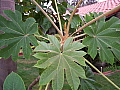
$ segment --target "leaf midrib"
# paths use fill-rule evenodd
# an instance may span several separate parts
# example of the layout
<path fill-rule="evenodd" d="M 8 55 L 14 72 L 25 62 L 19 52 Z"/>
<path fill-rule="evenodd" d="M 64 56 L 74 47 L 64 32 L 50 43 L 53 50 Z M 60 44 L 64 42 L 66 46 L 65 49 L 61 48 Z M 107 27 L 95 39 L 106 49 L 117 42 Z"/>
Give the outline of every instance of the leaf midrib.
<path fill-rule="evenodd" d="M 107 56 L 108 57 L 109 57 L 107 53 L 105 51 L 100 42 L 98 42 L 104 52 Z M 103 41 L 103 43 L 104 43 L 104 42 Z"/>
<path fill-rule="evenodd" d="M 74 78 L 74 76 L 73 78 L 71 71 L 72 73 L 72 69 L 64 57 L 63 55 L 64 60 L 68 66 L 70 71 L 70 75 L 72 78 L 72 84 L 74 85 L 74 80 L 73 82 Z M 74 86 L 72 87 L 74 88 Z M 73 70 L 74 70 L 74 69 L 73 68 Z"/>

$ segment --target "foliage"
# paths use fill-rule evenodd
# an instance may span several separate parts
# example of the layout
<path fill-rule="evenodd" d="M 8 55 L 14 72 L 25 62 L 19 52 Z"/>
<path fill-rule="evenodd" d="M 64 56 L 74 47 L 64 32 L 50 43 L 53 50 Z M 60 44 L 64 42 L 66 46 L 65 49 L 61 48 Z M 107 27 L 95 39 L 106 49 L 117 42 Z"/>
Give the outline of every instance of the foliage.
<path fill-rule="evenodd" d="M 46 32 L 43 34 L 46 34 L 47 30 L 51 27 L 51 23 L 47 24 L 48 20 L 43 14 L 41 14 L 43 9 L 42 9 L 36 13 L 35 10 L 37 10 L 35 5 L 34 5 L 29 2 L 28 4 L 34 8 L 30 8 L 26 11 L 28 11 L 34 12 L 33 16 L 35 16 L 36 20 L 32 18 L 27 18 L 22 19 L 22 16 L 19 11 L 17 11 L 13 12 L 9 10 L 5 10 L 4 12 L 9 19 L 10 20 L 6 20 L 3 16 L 0 16 L 0 30 L 4 32 L 0 34 L 0 46 L 7 46 L 0 50 L 0 57 L 7 58 L 11 55 L 14 61 L 16 61 L 17 60 L 20 49 L 23 49 L 23 53 L 25 58 L 29 58 L 29 57 L 32 52 L 30 45 L 31 45 L 35 46 L 35 50 L 33 52 L 36 53 L 34 56 L 39 59 L 35 67 L 39 68 L 43 70 L 40 74 L 40 79 L 39 84 L 42 85 L 46 85 L 47 89 L 48 85 L 52 80 L 52 86 L 53 90 L 61 90 L 63 87 L 64 81 L 67 80 L 67 82 L 70 86 L 72 90 L 77 90 L 78 88 L 82 90 L 90 89 L 97 90 L 100 88 L 100 85 L 96 82 L 94 80 L 91 76 L 92 75 L 89 71 L 89 69 L 86 69 L 86 75 L 85 73 L 85 69 L 82 67 L 86 67 L 86 65 L 85 61 L 92 67 L 96 70 L 106 79 L 113 85 L 117 88 L 120 89 L 118 86 L 117 86 L 90 63 L 90 62 L 83 57 L 83 56 L 87 54 L 84 52 L 82 48 L 88 46 L 88 52 L 86 53 L 90 54 L 93 59 L 95 58 L 98 53 L 102 61 L 105 61 L 111 64 L 115 63 L 114 62 L 114 57 L 115 55 L 118 59 L 119 58 L 120 46 L 120 30 L 119 19 L 118 19 L 114 17 L 109 20 L 110 21 L 105 22 L 105 18 L 102 18 L 97 21 L 92 21 L 95 17 L 97 17 L 102 14 L 101 13 L 97 14 L 97 13 L 86 15 L 84 23 L 80 19 L 80 17 L 76 16 L 75 16 L 72 21 L 71 18 L 74 13 L 70 16 L 70 19 L 68 19 L 64 20 L 63 12 L 64 14 L 67 7 L 67 4 L 64 2 L 57 4 L 59 10 L 63 10 L 60 12 L 60 16 L 56 17 L 53 13 L 48 15 L 53 17 L 53 20 L 57 20 L 55 21 L 60 24 L 60 22 L 58 22 L 58 17 L 63 19 L 62 20 L 62 26 L 59 27 L 64 29 L 62 30 L 64 31 L 57 29 L 59 30 L 56 29 L 60 35 L 57 35 L 58 39 L 54 36 L 50 35 L 46 38 L 40 35 L 40 37 L 41 37 L 48 40 L 47 43 L 43 39 L 43 41 L 36 39 L 36 37 L 39 37 L 38 28 L 38 24 L 34 23 L 37 21 L 39 23 L 39 27 L 41 31 L 42 32 Z M 80 34 L 84 32 L 82 30 L 80 33 L 79 27 L 82 28 L 82 27 L 86 27 L 87 28 L 83 28 L 85 33 L 83 35 L 79 35 L 75 34 L 78 33 Z M 73 28 L 74 30 L 79 29 L 74 32 L 70 32 L 69 27 L 70 22 L 71 24 L 70 29 Z M 54 0 L 52 0 L 53 7 L 55 10 L 56 2 L 54 5 Z M 90 21 L 92 22 L 92 25 L 84 24 L 89 22 Z M 43 15 L 38 20 L 37 19 L 38 15 Z M 29 12 L 29 14 L 27 17 L 31 17 L 31 13 Z M 84 39 L 82 43 L 78 41 L 82 39 Z M 44 1 L 44 0 L 38 0 L 39 3 Z M 46 15 L 49 13 L 43 13 Z M 50 0 L 46 0 L 48 3 L 49 1 Z M 24 5 L 26 4 L 22 3 L 24 7 Z M 23 14 L 25 13 L 22 10 Z M 78 20 L 78 22 L 74 21 Z M 10 80 L 12 77 L 11 75 Z M 9 87 L 9 84 L 5 84 L 8 85 Z M 27 3 L 27 1 L 24 2 Z M 73 35 L 78 35 L 76 36 Z M 84 38 L 85 35 L 85 40 Z M 15 82 L 10 82 L 13 83 Z"/>
<path fill-rule="evenodd" d="M 72 30 L 74 27 L 75 29 L 79 27 L 77 26 L 80 26 L 82 22 L 79 16 L 80 15 L 74 15 L 74 17 L 73 17 L 71 22 L 71 26 Z M 66 15 L 65 17 L 68 21 L 70 17 L 69 16 L 69 15 Z"/>
<path fill-rule="evenodd" d="M 101 90 L 120 90 L 118 89 L 117 89 L 114 87 L 102 77 L 101 76 L 96 74 L 95 77 L 96 82 L 100 83 L 102 86 Z M 120 72 L 116 72 L 109 75 L 106 75 L 107 77 L 119 86 L 120 86 L 120 80 L 119 82 L 120 76 L 119 78 Z"/>
<path fill-rule="evenodd" d="M 103 62 L 107 62 L 113 64 L 114 62 L 114 55 L 118 57 L 117 52 L 120 52 L 120 42 L 119 44 L 120 36 L 120 19 L 116 18 L 117 17 L 112 17 L 110 20 L 105 22 L 105 18 L 102 18 L 89 26 L 84 29 L 85 33 L 89 35 L 83 40 L 83 44 L 88 45 L 89 45 L 88 48 L 88 54 L 90 54 L 90 56 L 94 59 L 96 56 L 98 52 L 100 57 L 100 58 Z M 94 19 L 94 17 L 99 16 L 99 15 L 96 14 L 98 13 L 94 13 L 94 16 L 93 18 L 93 16 L 86 15 L 86 22 L 88 22 L 93 19 Z"/>
<path fill-rule="evenodd" d="M 21 2 L 18 0 L 16 0 L 16 5 L 15 3 L 16 7 L 16 11 L 17 10 L 21 12 L 23 17 L 23 21 L 30 17 L 33 17 L 36 21 L 38 24 L 40 28 L 39 29 L 41 33 L 41 30 L 43 34 L 46 34 L 47 32 L 50 28 L 51 26 L 52 28 L 52 25 L 49 21 L 41 11 L 42 10 L 37 9 L 39 8 L 33 4 L 28 0 L 24 0 Z M 56 17 L 57 14 L 55 14 L 56 12 L 55 3 L 54 5 L 54 0 L 36 0 L 37 3 L 46 11 L 47 15 L 48 15 L 50 16 L 52 20 L 57 21 L 55 22 L 57 26 L 58 23 L 58 19 Z M 62 3 L 58 3 L 58 7 L 60 8 L 58 8 L 60 12 L 59 11 L 60 15 L 63 15 L 66 11 L 67 6 L 67 2 L 60 2 Z M 62 25 L 64 25 L 65 20 L 64 22 L 63 17 L 61 17 L 62 21 L 63 21 Z M 47 4 L 51 1 L 52 1 L 51 5 Z"/>
<path fill-rule="evenodd" d="M 66 78 L 69 85 L 71 86 L 72 90 L 77 90 L 78 87 L 80 83 L 79 77 L 86 79 L 85 73 L 81 66 L 77 65 L 79 64 L 85 66 L 85 62 L 83 57 L 82 56 L 86 54 L 85 52 L 81 51 L 75 51 L 84 47 L 81 43 L 77 42 L 73 42 L 72 44 L 73 39 L 72 38 L 68 38 L 65 42 L 62 48 L 64 49 L 61 52 L 60 47 L 61 47 L 59 41 L 53 36 L 49 36 L 50 43 L 48 44 L 43 42 L 39 42 L 39 46 L 37 47 L 36 47 L 35 51 L 44 52 L 42 53 L 38 53 L 34 55 L 36 57 L 40 59 L 36 65 L 34 66 L 39 68 L 43 68 L 45 69 L 41 75 L 40 84 L 40 85 L 44 85 L 48 83 L 52 80 L 52 84 L 53 90 L 61 90 L 63 86 L 64 82 L 64 75 L 66 75 Z"/>
<path fill-rule="evenodd" d="M 38 68 L 34 67 L 32 67 L 36 64 L 37 60 L 37 59 L 32 56 L 31 55 L 29 59 L 22 58 L 24 57 L 22 56 L 20 56 L 17 61 L 17 74 L 20 75 L 23 80 L 25 84 L 26 89 L 27 89 L 29 85 L 30 85 L 33 80 L 34 82 L 34 80 L 37 76 L 38 78 L 39 72 Z M 36 90 L 40 87 L 39 86 L 37 83 L 33 88 L 32 86 L 32 90 Z M 34 70 L 34 74 L 33 72 Z"/>
<path fill-rule="evenodd" d="M 18 0 L 16 0 L 15 6 L 16 10 L 20 11 L 22 13 L 22 17 L 24 18 L 22 18 L 24 22 L 27 18 L 31 17 L 35 17 L 34 18 L 38 24 L 39 26 L 37 27 L 40 27 L 39 30 L 42 31 L 40 30 L 44 31 L 40 34 L 45 33 L 46 33 L 46 32 L 52 25 L 49 21 L 37 7 L 28 0 L 24 0 L 21 2 Z M 44 6 L 44 3 L 48 3 L 50 1 L 48 0 L 35 0 L 47 11 L 48 10 L 47 6 Z M 47 22 L 48 22 L 48 24 L 44 23 Z"/>
<path fill-rule="evenodd" d="M 96 82 L 94 76 L 95 78 L 95 76 L 91 70 L 90 67 L 86 66 L 88 67 L 85 67 L 85 68 L 87 79 L 81 79 L 81 83 L 80 88 L 79 90 L 100 90 L 102 86 L 98 83 Z"/>
<path fill-rule="evenodd" d="M 25 90 L 24 82 L 23 81 L 21 77 L 17 74 L 13 72 L 9 74 L 6 79 L 4 83 L 4 85 L 3 89 L 6 90 Z"/>
<path fill-rule="evenodd" d="M 32 53 L 32 50 L 30 46 L 30 43 L 35 46 L 39 45 L 37 43 L 37 42 L 36 38 L 31 34 L 34 34 L 36 32 L 38 27 L 33 18 L 28 18 L 25 23 L 24 21 L 23 23 L 21 13 L 17 11 L 13 12 L 9 10 L 5 10 L 4 12 L 6 15 L 11 21 L 7 20 L 2 16 L 0 16 L 0 27 L 1 25 L 0 30 L 4 32 L 5 33 L 0 34 L 0 39 L 1 43 L 0 47 L 1 46 L 7 45 L 8 46 L 0 50 L 0 56 L 4 58 L 7 58 L 11 56 L 9 55 L 12 55 L 12 59 L 15 61 L 17 60 L 19 51 L 20 51 L 20 48 L 24 49 L 23 50 L 24 56 L 25 58 L 29 58 L 31 53 Z"/>

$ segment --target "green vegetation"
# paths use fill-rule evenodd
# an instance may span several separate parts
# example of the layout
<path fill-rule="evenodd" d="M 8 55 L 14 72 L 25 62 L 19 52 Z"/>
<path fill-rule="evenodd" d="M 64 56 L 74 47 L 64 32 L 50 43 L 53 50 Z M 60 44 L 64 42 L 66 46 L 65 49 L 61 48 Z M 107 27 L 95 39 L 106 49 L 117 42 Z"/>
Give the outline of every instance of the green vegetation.
<path fill-rule="evenodd" d="M 26 88 L 33 82 L 31 81 L 33 81 L 38 77 L 39 73 L 37 68 L 33 67 L 36 63 L 37 62 L 37 58 L 36 60 L 35 58 L 31 56 L 31 58 L 27 60 L 21 57 L 19 58 L 17 62 L 18 62 L 17 66 L 18 64 L 18 70 L 17 71 L 18 73 L 22 78 L 25 84 Z M 37 84 L 34 88 L 33 86 L 33 90 L 37 90 L 39 86 Z"/>
<path fill-rule="evenodd" d="M 32 57 L 28 60 L 21 58 L 19 58 L 18 63 L 18 73 L 22 78 L 25 83 L 26 89 L 30 84 L 38 75 L 38 69 L 32 66 L 36 64 L 37 60 L 37 59 L 31 56 Z M 114 87 L 107 81 L 102 77 L 100 75 L 96 75 L 95 73 L 95 80 L 102 85 L 102 86 L 101 90 L 118 90 Z M 120 77 L 118 77 L 120 74 L 120 72 L 117 72 L 110 75 L 107 75 L 108 79 L 109 78 L 119 86 L 120 86 Z M 66 83 L 68 82 L 65 82 L 64 87 L 62 90 L 71 90 L 68 84 Z M 33 90 L 38 90 L 39 86 L 37 83 L 33 88 Z M 103 70 L 106 71 L 106 70 L 107 69 Z"/>
<path fill-rule="evenodd" d="M 114 87 L 107 81 L 102 77 L 99 75 L 95 75 L 95 77 L 96 81 L 102 85 L 102 89 L 100 90 L 119 90 Z M 120 88 L 120 76 L 119 78 L 120 72 L 117 72 L 110 75 L 107 75 L 107 77 L 113 81 L 115 84 L 116 82 L 116 86 L 117 84 Z"/>
<path fill-rule="evenodd" d="M 31 56 L 31 58 L 27 60 L 22 57 L 19 58 L 17 62 L 18 62 L 17 66 L 18 64 L 18 73 L 21 77 L 23 80 L 25 84 L 26 88 L 32 83 L 32 81 L 36 79 L 39 74 L 38 73 L 39 69 L 38 71 L 38 68 L 32 67 L 36 64 L 37 60 L 37 59 Z M 67 82 L 65 82 L 64 87 L 62 90 L 71 90 L 69 84 L 68 86 Z M 38 90 L 39 86 L 37 83 L 33 88 L 33 90 Z"/>
<path fill-rule="evenodd" d="M 10 21 L 5 19 L 4 17 L 0 16 L 1 21 L 0 22 L 1 26 L 0 28 L 4 33 L 0 34 L 1 39 L 0 37 L 1 46 L 7 45 L 8 46 L 0 50 L 0 56 L 4 58 L 7 58 L 12 55 L 12 58 L 15 62 L 18 58 L 18 54 L 21 48 L 23 52 L 23 55 L 27 60 L 33 52 L 37 54 L 33 56 L 39 59 L 38 62 L 35 58 L 35 61 L 31 59 L 31 61 L 23 61 L 25 60 L 18 61 L 19 65 L 19 66 L 18 70 L 21 69 L 23 70 L 18 71 L 19 75 L 22 76 L 26 83 L 27 79 L 29 83 L 27 86 L 40 74 L 40 78 L 39 85 L 46 86 L 45 90 L 49 89 L 48 88 L 48 85 L 52 83 L 52 89 L 55 90 L 60 90 L 64 89 L 64 83 L 69 84 L 72 90 L 78 90 L 79 87 L 80 89 L 81 90 L 99 90 L 101 86 L 101 85 L 97 84 L 95 80 L 93 78 L 94 76 L 89 69 L 89 67 L 85 64 L 87 63 L 88 64 L 103 76 L 106 81 L 110 82 L 113 86 L 120 90 L 120 88 L 113 82 L 103 74 L 88 60 L 83 57 L 87 54 L 89 54 L 94 60 L 97 55 L 98 55 L 100 60 L 111 64 L 115 63 L 115 57 L 119 59 L 120 58 L 118 53 L 120 53 L 120 42 L 119 44 L 120 36 L 120 19 L 113 17 L 109 20 L 105 22 L 105 20 L 104 16 L 105 16 L 118 9 L 120 6 L 119 6 L 104 14 L 100 13 L 90 13 L 90 15 L 86 15 L 83 22 L 79 16 L 80 21 L 78 26 L 71 34 L 70 30 L 72 27 L 73 23 L 71 22 L 77 7 L 82 1 L 83 0 L 80 1 L 74 10 L 69 19 L 64 20 L 64 21 L 65 22 L 61 23 L 60 17 L 58 12 L 59 6 L 56 1 L 54 2 L 58 16 L 59 27 L 56 26 L 56 25 L 43 9 L 40 6 L 35 0 L 31 0 L 42 12 L 49 20 L 53 25 L 57 31 L 59 35 L 58 34 L 59 39 L 54 35 L 49 35 L 46 37 L 42 36 L 38 31 L 38 28 L 40 28 L 36 22 L 37 21 L 33 18 L 27 18 L 24 22 L 22 19 L 22 14 L 18 11 L 13 12 L 9 10 L 5 10 L 4 12 L 7 17 L 9 17 Z M 15 80 L 11 85 L 5 83 L 5 86 L 9 86 L 13 88 L 14 90 L 14 84 L 18 84 Z M 47 40 L 48 41 L 47 43 L 43 40 L 36 39 L 40 37 L 41 37 Z M 16 74 L 12 73 L 14 74 L 10 75 L 13 79 Z M 89 50 L 85 51 L 82 49 L 86 47 Z M 33 50 L 31 49 L 31 45 L 36 48 Z M 35 65 L 39 69 L 37 69 L 31 66 Z M 25 86 L 21 84 L 21 88 Z M 79 32 L 80 35 L 76 34 Z M 34 72 L 38 72 L 37 74 Z M 18 79 L 20 79 L 19 77 L 18 75 Z M 34 78 L 31 76 L 35 76 Z M 8 81 L 6 82 L 9 82 L 9 78 Z M 104 84 L 103 81 L 102 84 Z M 60 31 L 59 29 L 60 26 Z M 26 70 L 28 71 L 23 71 Z M 66 90 L 69 88 L 65 89 Z"/>

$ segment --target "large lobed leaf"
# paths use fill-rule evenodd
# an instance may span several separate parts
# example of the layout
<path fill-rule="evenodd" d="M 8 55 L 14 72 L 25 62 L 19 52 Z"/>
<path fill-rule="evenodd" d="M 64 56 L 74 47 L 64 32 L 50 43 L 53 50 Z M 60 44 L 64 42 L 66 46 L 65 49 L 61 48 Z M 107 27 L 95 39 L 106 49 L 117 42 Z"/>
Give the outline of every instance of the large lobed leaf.
<path fill-rule="evenodd" d="M 72 38 L 68 38 L 65 42 L 63 46 L 63 50 L 61 52 L 61 47 L 60 43 L 57 39 L 56 37 L 52 36 L 48 36 L 50 41 L 50 43 L 39 42 L 39 46 L 36 47 L 35 51 L 40 52 L 44 52 L 42 53 L 36 53 L 34 56 L 39 59 L 40 59 L 36 65 L 34 66 L 39 68 L 43 68 L 45 69 L 41 75 L 40 81 L 40 85 L 44 85 L 51 81 L 52 79 L 52 84 L 53 90 L 61 90 L 63 86 L 64 82 L 64 74 L 66 78 L 69 85 L 71 86 L 72 90 L 77 90 L 80 83 L 79 77 L 80 79 L 80 77 L 85 79 L 86 78 L 84 69 L 79 65 L 81 65 L 85 66 L 85 59 L 83 57 L 86 53 L 82 51 L 75 51 L 84 47 L 85 46 L 78 42 L 73 42 L 73 40 Z"/>
<path fill-rule="evenodd" d="M 4 11 L 5 15 L 11 20 L 7 20 L 2 16 L 0 16 L 0 31 L 2 31 L 5 33 L 1 33 L 0 36 L 0 47 L 4 46 L 5 44 L 6 46 L 6 47 L 0 50 L 0 56 L 4 58 L 8 58 L 11 54 L 13 60 L 17 60 L 18 56 L 18 54 L 21 48 L 23 49 L 24 56 L 25 58 L 29 58 L 30 55 L 32 50 L 30 46 L 30 43 L 35 46 L 37 46 L 37 43 L 38 45 L 36 38 L 31 34 L 33 34 L 37 31 L 38 27 L 36 23 L 35 23 L 36 21 L 32 18 L 28 18 L 24 23 L 22 20 L 22 16 L 20 12 L 18 11 L 13 12 L 9 10 L 6 10 Z"/>
<path fill-rule="evenodd" d="M 100 59 L 103 61 L 105 61 L 112 64 L 114 63 L 114 55 L 118 57 L 117 52 L 120 52 L 120 42 L 119 44 L 120 36 L 120 19 L 116 18 L 117 17 L 112 17 L 110 20 L 105 22 L 105 18 L 103 18 L 98 21 L 97 21 L 84 29 L 85 33 L 89 35 L 83 40 L 83 44 L 86 45 L 88 45 L 88 54 L 90 54 L 90 56 L 94 59 L 97 54 L 98 53 L 99 53 Z M 93 17 L 92 16 L 88 16 L 87 14 L 86 18 L 89 22 L 89 18 L 88 20 L 89 17 L 93 19 Z M 98 16 L 100 14 L 96 15 L 96 13 L 94 13 L 94 16 Z"/>

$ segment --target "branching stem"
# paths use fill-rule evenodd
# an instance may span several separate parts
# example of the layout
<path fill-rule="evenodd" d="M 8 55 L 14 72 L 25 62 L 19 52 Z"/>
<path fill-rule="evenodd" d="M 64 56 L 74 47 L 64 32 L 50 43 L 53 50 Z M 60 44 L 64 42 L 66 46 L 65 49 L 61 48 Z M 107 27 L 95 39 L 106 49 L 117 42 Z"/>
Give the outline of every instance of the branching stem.
<path fill-rule="evenodd" d="M 86 62 L 99 73 L 109 82 L 115 87 L 119 90 L 120 90 L 120 88 L 115 84 L 107 77 L 101 72 L 92 64 L 87 60 L 85 59 Z"/>
<path fill-rule="evenodd" d="M 61 36 L 63 36 L 62 33 L 56 25 L 47 14 L 41 7 L 35 0 L 31 0 L 42 12 L 48 19 L 52 24 L 58 32 L 60 35 Z"/>
<path fill-rule="evenodd" d="M 87 34 L 83 33 L 85 34 L 76 35 L 78 36 L 73 37 L 73 39 L 75 39 L 79 37 L 85 36 Z"/>
<path fill-rule="evenodd" d="M 73 11 L 68 22 L 67 29 L 67 35 L 69 32 L 70 24 L 75 13 L 77 9 L 82 2 L 82 0 L 80 0 Z"/>
<path fill-rule="evenodd" d="M 49 40 L 49 39 L 45 37 L 38 35 L 40 36 L 37 35 L 33 35 L 36 37 L 40 37 L 44 39 Z"/>

